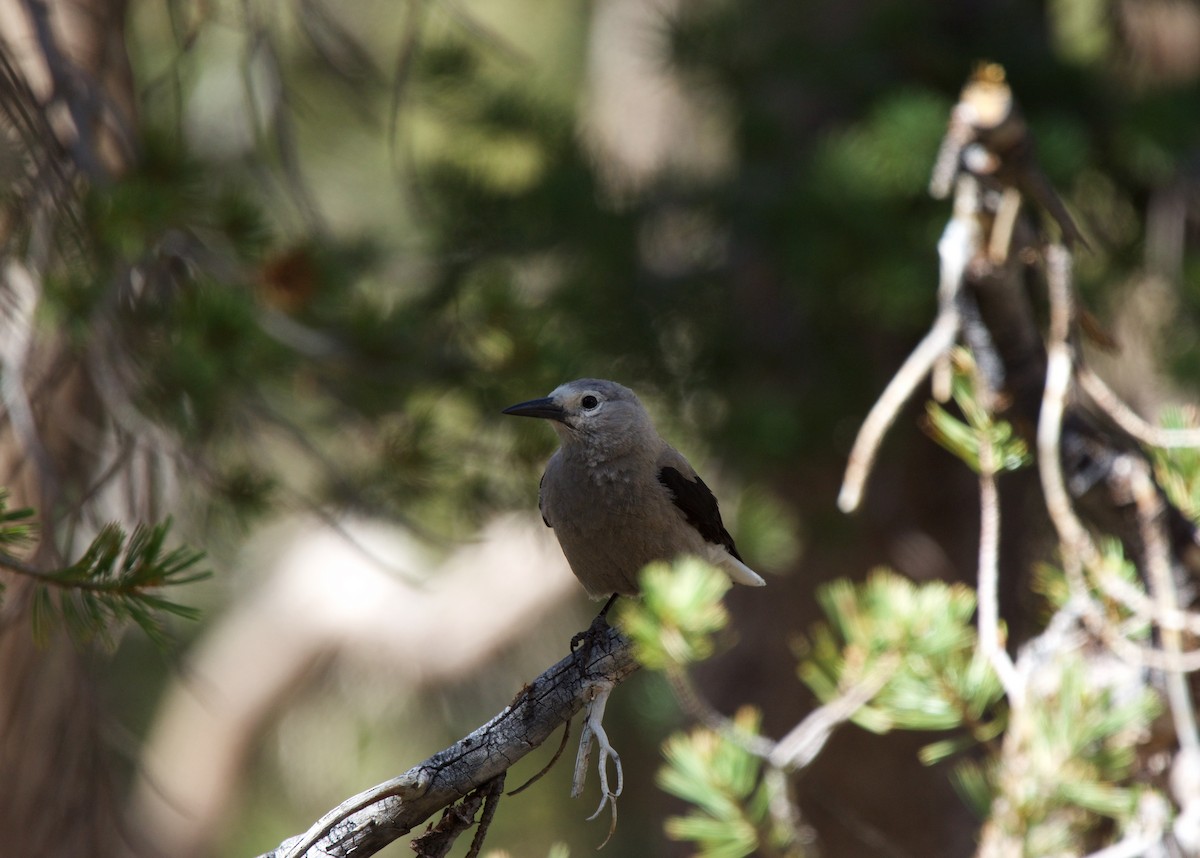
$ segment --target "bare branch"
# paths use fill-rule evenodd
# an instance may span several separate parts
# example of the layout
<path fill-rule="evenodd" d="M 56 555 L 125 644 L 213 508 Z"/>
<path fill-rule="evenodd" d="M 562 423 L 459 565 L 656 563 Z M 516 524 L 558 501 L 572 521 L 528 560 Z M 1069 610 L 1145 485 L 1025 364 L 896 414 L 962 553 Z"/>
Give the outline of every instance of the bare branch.
<path fill-rule="evenodd" d="M 1135 462 L 1130 457 L 1130 480 L 1141 529 L 1145 554 L 1146 576 L 1157 607 L 1163 613 L 1176 609 L 1178 602 L 1171 569 L 1171 560 L 1167 540 L 1163 530 L 1165 506 L 1145 462 L 1139 460 Z M 1180 749 L 1191 752 L 1200 751 L 1200 741 L 1187 679 L 1181 671 L 1173 670 L 1165 673 L 1166 690 Z M 1183 650 L 1182 636 L 1178 629 L 1160 628 L 1160 635 L 1164 651 L 1177 657 Z"/>
<path fill-rule="evenodd" d="M 1071 256 L 1064 247 L 1056 245 L 1047 249 L 1047 275 L 1051 312 L 1045 388 L 1038 427 L 1038 464 L 1048 511 L 1059 535 L 1064 564 L 1073 592 L 1088 603 L 1082 615 L 1089 630 L 1096 634 L 1120 657 L 1132 663 L 1167 671 L 1194 671 L 1200 668 L 1200 650 L 1184 653 L 1141 646 L 1127 639 L 1100 616 L 1087 589 L 1082 571 L 1101 568 L 1100 554 L 1089 534 L 1075 514 L 1064 483 L 1059 450 L 1063 414 L 1073 372 L 1074 360 L 1069 340 L 1074 308 L 1073 288 L 1070 276 Z M 1120 598 L 1135 613 L 1158 624 L 1164 632 L 1195 624 L 1196 617 L 1179 611 L 1171 604 L 1155 604 L 1138 593 L 1136 599 Z M 1131 588 L 1125 588 L 1121 596 L 1129 596 Z"/>
<path fill-rule="evenodd" d="M 979 474 L 981 518 L 978 569 L 978 644 L 982 653 L 993 667 L 1012 705 L 1017 707 L 1023 703 L 1025 690 L 1024 683 L 1000 638 L 998 597 L 1000 520 L 999 501 L 995 476 L 995 452 L 987 432 L 978 432 L 980 474 Z"/>
<path fill-rule="evenodd" d="M 620 683 L 638 668 L 628 641 L 612 629 L 596 635 L 586 663 L 575 653 L 551 667 L 520 692 L 512 704 L 469 735 L 393 779 L 345 801 L 313 825 L 306 834 L 291 838 L 260 858 L 299 858 L 303 855 L 366 858 L 421 824 L 432 815 L 497 777 L 532 750 L 545 742 L 559 727 L 581 710 L 597 682 Z"/>
<path fill-rule="evenodd" d="M 1171 810 L 1164 798 L 1152 791 L 1146 791 L 1140 799 L 1135 824 L 1130 832 L 1119 841 L 1098 851 L 1090 853 L 1086 858 L 1136 858 L 1151 854 L 1160 854 L 1155 848 L 1162 842 L 1171 814 Z M 1168 850 L 1162 850 L 1161 854 L 1170 854 Z"/>
<path fill-rule="evenodd" d="M 958 299 L 970 264 L 979 251 L 982 235 L 978 219 L 979 187 L 972 177 L 962 177 L 955 186 L 954 212 L 938 242 L 939 266 L 938 315 L 931 329 L 893 377 L 869 413 L 860 430 L 850 455 L 838 500 L 839 509 L 848 513 L 858 508 L 876 455 L 884 437 L 900 410 L 924 378 L 932 372 L 933 397 L 943 402 L 949 399 L 951 373 L 948 355 L 962 328 Z"/>
<path fill-rule="evenodd" d="M 748 733 L 731 720 L 714 709 L 695 689 L 686 673 L 680 670 L 668 670 L 666 674 L 677 699 L 690 716 L 727 740 L 767 762 L 770 767 L 794 774 L 808 765 L 820 752 L 836 727 L 849 720 L 881 690 L 899 666 L 900 658 L 893 654 L 884 657 L 857 682 L 844 689 L 838 696 L 814 710 L 778 741 Z"/>
<path fill-rule="evenodd" d="M 505 775 L 502 773 L 491 781 L 467 795 L 461 802 L 447 807 L 438 823 L 413 840 L 410 845 L 419 858 L 445 858 L 459 836 L 475 824 L 475 815 L 482 806 L 483 814 L 466 858 L 475 858 L 489 827 L 502 791 Z"/>
<path fill-rule="evenodd" d="M 815 710 L 775 744 L 769 758 L 772 765 L 788 771 L 796 771 L 808 765 L 820 751 L 831 735 L 834 728 L 849 720 L 881 690 L 900 665 L 899 654 L 891 654 L 882 658 L 861 680 L 842 691 L 839 696 Z"/>
<path fill-rule="evenodd" d="M 1050 323 L 1045 384 L 1037 431 L 1038 467 L 1047 508 L 1062 545 L 1063 552 L 1079 559 L 1084 566 L 1094 565 L 1099 553 L 1083 525 L 1076 516 L 1064 482 L 1060 452 L 1062 422 L 1074 367 L 1074 358 L 1070 341 L 1071 325 L 1075 310 L 1071 270 L 1072 260 L 1069 251 L 1060 245 L 1052 245 L 1046 249 L 1047 280 L 1050 302 Z"/>
<path fill-rule="evenodd" d="M 939 357 L 953 345 L 959 329 L 958 314 L 944 307 L 933 326 L 892 379 L 869 413 L 861 428 L 851 451 L 837 505 L 844 512 L 852 512 L 859 507 L 866 481 L 883 438 L 903 406 L 930 371 Z"/>
<path fill-rule="evenodd" d="M 1144 444 L 1159 448 L 1200 447 L 1200 429 L 1168 429 L 1151 424 L 1134 412 L 1102 379 L 1086 366 L 1077 368 L 1076 377 L 1083 391 L 1122 429 Z"/>
<path fill-rule="evenodd" d="M 688 716 L 732 743 L 752 754 L 763 759 L 768 759 L 775 749 L 776 743 L 767 738 L 751 734 L 738 727 L 736 723 L 718 711 L 706 700 L 701 696 L 692 683 L 688 674 L 682 669 L 671 668 L 665 671 L 665 675 L 677 700 Z"/>
<path fill-rule="evenodd" d="M 48 498 L 55 498 L 59 488 L 59 473 L 42 440 L 26 385 L 26 370 L 34 339 L 37 309 L 42 299 L 42 283 L 27 267 L 14 259 L 8 259 L 0 273 L 0 413 L 10 421 L 16 438 L 22 446 L 24 455 L 37 465 L 39 480 Z"/>
<path fill-rule="evenodd" d="M 592 745 L 597 744 L 599 749 L 597 766 L 601 792 L 601 800 L 597 808 L 586 820 L 591 821 L 597 818 L 606 806 L 610 807 L 610 826 L 606 836 L 598 849 L 607 844 L 615 832 L 618 818 L 617 801 L 623 791 L 624 777 L 620 756 L 612 746 L 602 723 L 607 702 L 615 684 L 602 679 L 589 685 L 585 692 L 587 701 L 574 773 L 571 795 L 574 799 L 582 794 Z M 608 763 L 611 758 L 616 774 L 617 784 L 615 789 L 610 788 L 608 777 Z"/>

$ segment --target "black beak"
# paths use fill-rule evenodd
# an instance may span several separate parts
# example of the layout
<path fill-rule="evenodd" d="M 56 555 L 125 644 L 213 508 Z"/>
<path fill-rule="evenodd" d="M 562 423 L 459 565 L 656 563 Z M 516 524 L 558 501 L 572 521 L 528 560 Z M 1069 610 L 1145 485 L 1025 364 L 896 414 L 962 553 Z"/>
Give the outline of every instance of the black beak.
<path fill-rule="evenodd" d="M 566 411 L 551 399 L 547 397 L 517 404 L 504 409 L 503 414 L 556 420 L 560 422 L 565 422 Z"/>

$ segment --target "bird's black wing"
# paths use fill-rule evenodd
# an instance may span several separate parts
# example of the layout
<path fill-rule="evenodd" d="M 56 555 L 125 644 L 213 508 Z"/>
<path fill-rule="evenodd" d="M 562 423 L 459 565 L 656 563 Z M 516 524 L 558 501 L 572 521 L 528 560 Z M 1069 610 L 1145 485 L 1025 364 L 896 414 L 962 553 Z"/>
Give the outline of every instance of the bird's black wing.
<path fill-rule="evenodd" d="M 545 480 L 545 474 L 544 472 L 539 481 L 539 510 L 545 524 L 548 528 L 552 528 L 552 526 L 545 514 L 543 502 L 543 488 Z"/>
<path fill-rule="evenodd" d="M 673 502 L 684 514 L 686 519 L 708 542 L 724 546 L 734 558 L 741 560 L 731 536 L 724 526 L 720 514 L 717 500 L 709 488 L 697 474 L 693 480 L 688 478 L 675 467 L 660 467 L 657 480 L 671 492 Z"/>

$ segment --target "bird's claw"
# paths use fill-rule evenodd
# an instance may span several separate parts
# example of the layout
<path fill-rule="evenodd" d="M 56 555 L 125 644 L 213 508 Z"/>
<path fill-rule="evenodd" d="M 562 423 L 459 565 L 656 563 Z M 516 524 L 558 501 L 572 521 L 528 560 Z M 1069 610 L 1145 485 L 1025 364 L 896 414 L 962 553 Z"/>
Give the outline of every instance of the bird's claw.
<path fill-rule="evenodd" d="M 606 805 L 610 807 L 611 813 L 610 830 L 601 848 L 607 843 L 615 830 L 617 819 L 616 800 L 623 792 L 623 771 L 619 755 L 612 746 L 602 725 L 602 721 L 607 701 L 614 687 L 613 683 L 606 681 L 592 683 L 588 691 L 591 698 L 586 710 L 573 779 L 572 797 L 577 797 L 583 792 L 593 739 L 598 744 L 600 751 L 598 761 L 598 771 L 602 796 L 599 806 L 587 820 L 595 819 L 604 809 Z M 608 762 L 611 757 L 616 775 L 616 790 L 610 787 L 608 772 Z"/>
<path fill-rule="evenodd" d="M 597 641 L 607 633 L 610 627 L 603 612 L 595 617 L 587 629 L 573 635 L 570 642 L 570 649 L 572 653 L 578 653 L 583 664 L 586 664 Z"/>

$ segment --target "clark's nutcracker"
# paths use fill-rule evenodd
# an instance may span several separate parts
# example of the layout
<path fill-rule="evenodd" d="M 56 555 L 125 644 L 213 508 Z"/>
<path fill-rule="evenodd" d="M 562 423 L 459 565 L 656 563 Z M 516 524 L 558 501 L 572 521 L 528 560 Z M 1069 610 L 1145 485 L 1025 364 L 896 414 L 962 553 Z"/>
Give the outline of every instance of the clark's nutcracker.
<path fill-rule="evenodd" d="M 610 380 L 582 379 L 561 385 L 547 397 L 505 408 L 504 414 L 550 419 L 562 445 L 549 460 L 539 489 L 539 506 L 546 525 L 553 528 L 572 571 L 593 598 L 638 594 L 637 574 L 648 563 L 688 554 L 699 556 L 726 572 L 737 583 L 760 587 L 766 582 L 742 561 L 720 517 L 717 500 L 684 457 L 658 435 L 646 410 L 631 390 Z"/>

